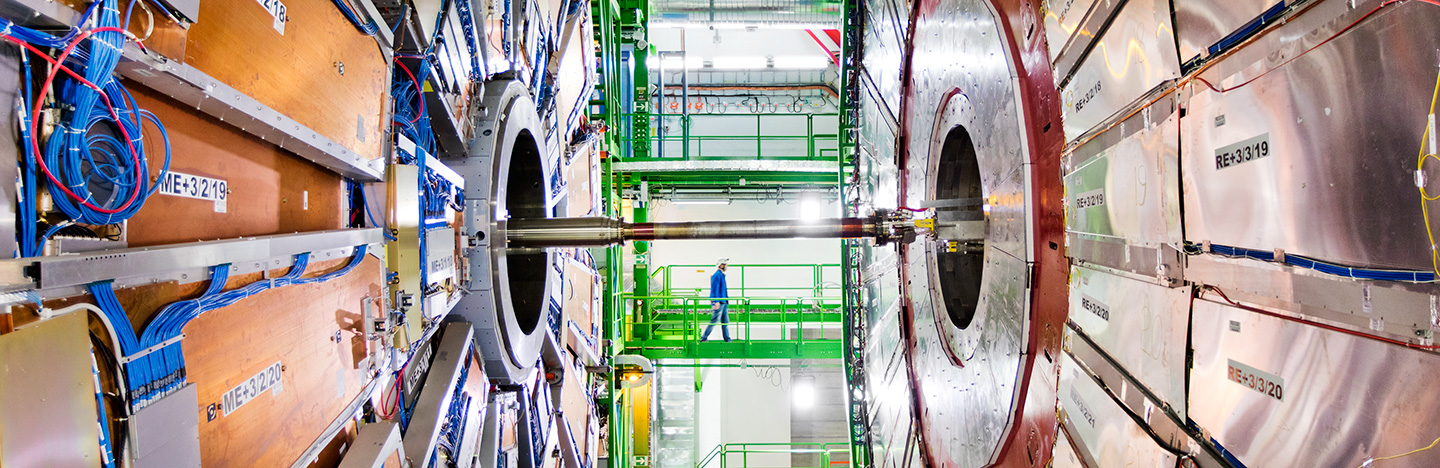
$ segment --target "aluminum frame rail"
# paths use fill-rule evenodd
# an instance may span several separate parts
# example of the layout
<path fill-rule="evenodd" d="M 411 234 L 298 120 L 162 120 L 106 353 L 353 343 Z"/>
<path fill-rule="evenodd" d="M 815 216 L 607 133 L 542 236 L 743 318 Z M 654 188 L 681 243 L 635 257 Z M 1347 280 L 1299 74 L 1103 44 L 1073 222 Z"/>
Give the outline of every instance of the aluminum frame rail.
<path fill-rule="evenodd" d="M 158 55 L 142 52 L 138 47 L 128 45 L 116 69 L 119 74 L 180 101 L 247 133 L 251 134 L 342 175 L 365 182 L 377 182 L 383 180 L 385 158 L 367 160 L 359 154 L 249 96 L 186 64 L 171 61 Z M 80 13 L 52 0 L 0 0 L 0 16 L 17 19 L 17 23 L 73 26 L 81 17 Z"/>
<path fill-rule="evenodd" d="M 293 264 L 293 255 L 310 252 L 312 260 L 319 261 L 343 258 L 350 255 L 353 247 L 383 242 L 381 228 L 345 229 L 188 243 L 112 250 L 84 254 L 29 258 L 0 261 L 0 291 L 31 289 L 52 290 L 81 286 L 95 281 L 114 280 L 122 287 L 133 285 L 171 281 L 199 281 L 208 278 L 208 268 L 220 264 L 232 264 L 231 274 L 242 274 L 284 267 Z"/>

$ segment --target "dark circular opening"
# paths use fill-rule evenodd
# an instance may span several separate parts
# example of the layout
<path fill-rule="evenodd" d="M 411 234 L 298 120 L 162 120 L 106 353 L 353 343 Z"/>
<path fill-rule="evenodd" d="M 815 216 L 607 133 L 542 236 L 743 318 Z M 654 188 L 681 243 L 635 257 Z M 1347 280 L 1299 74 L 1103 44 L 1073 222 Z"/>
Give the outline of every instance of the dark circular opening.
<path fill-rule="evenodd" d="M 936 176 L 935 200 L 951 200 L 968 199 L 976 202 L 941 209 L 937 212 L 938 222 L 983 220 L 981 178 L 974 144 L 968 132 L 962 127 L 955 127 L 946 135 L 940 152 Z M 934 264 L 937 269 L 940 297 L 947 316 L 954 326 L 963 330 L 971 324 L 978 306 L 984 263 L 983 249 L 971 246 L 960 246 L 953 252 L 943 243 L 934 250 Z"/>
<path fill-rule="evenodd" d="M 541 155 L 535 139 L 529 130 L 521 130 L 511 149 L 505 199 L 506 209 L 511 218 L 546 218 L 546 206 Z M 548 265 L 548 256 L 542 252 L 530 253 L 508 253 L 506 272 L 514 315 L 522 332 L 528 335 L 534 332 L 539 323 L 545 308 L 545 282 Z"/>

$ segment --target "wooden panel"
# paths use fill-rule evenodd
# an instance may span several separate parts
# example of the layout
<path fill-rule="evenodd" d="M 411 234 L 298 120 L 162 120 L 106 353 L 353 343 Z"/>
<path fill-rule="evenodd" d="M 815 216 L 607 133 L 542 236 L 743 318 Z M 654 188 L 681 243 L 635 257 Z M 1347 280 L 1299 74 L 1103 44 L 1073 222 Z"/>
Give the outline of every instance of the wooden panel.
<path fill-rule="evenodd" d="M 165 125 L 172 145 L 172 171 L 226 180 L 230 194 L 226 213 L 216 213 L 211 201 L 155 194 L 128 223 L 128 240 L 131 246 L 145 246 L 183 242 L 342 228 L 345 224 L 342 180 L 339 175 L 210 117 L 205 116 L 143 86 L 131 85 L 131 90 L 140 106 L 154 112 Z M 157 132 L 146 124 L 147 152 L 151 174 L 157 176 L 163 164 L 163 149 Z"/>
<path fill-rule="evenodd" d="M 594 148 L 594 144 L 584 144 L 577 152 L 566 169 L 567 196 L 566 205 L 566 217 L 576 217 L 594 215 L 596 195 L 600 189 L 593 181 L 597 167 Z"/>
<path fill-rule="evenodd" d="M 389 84 L 389 68 L 374 39 L 360 33 L 342 15 L 331 0 L 286 0 L 288 20 L 282 36 L 273 26 L 273 19 L 257 1 L 201 1 L 200 21 L 190 28 L 185 53 L 185 62 L 307 126 L 368 159 L 381 158 L 384 125 L 382 113 Z M 357 134 L 357 125 L 363 129 L 363 135 Z M 344 64 L 344 74 L 340 73 L 339 64 Z"/>
<path fill-rule="evenodd" d="M 379 260 L 369 255 L 353 272 L 326 283 L 296 286 L 266 291 L 228 307 L 208 312 L 187 325 L 183 343 L 188 381 L 198 386 L 202 462 L 207 468 L 234 466 L 288 466 L 315 440 L 367 383 L 367 373 L 356 367 L 367 356 L 361 319 L 361 297 L 381 297 L 382 277 Z M 209 284 L 203 281 L 180 284 L 169 282 L 115 291 L 133 324 L 147 324 L 159 309 L 170 303 L 199 296 Z M 231 415 L 207 421 L 207 406 L 214 402 L 218 409 L 222 394 L 277 361 L 283 363 L 282 391 L 277 395 L 266 392 Z M 350 260 L 346 258 L 310 263 L 307 278 L 333 271 Z M 261 273 L 232 276 L 226 284 L 227 291 L 263 279 Z M 95 302 L 89 294 L 44 302 L 47 308 L 59 308 L 81 302 Z M 17 325 L 32 323 L 38 319 L 30 307 L 14 307 Z M 113 349 L 100 323 L 91 317 L 91 329 Z M 115 382 L 108 369 L 100 369 L 104 386 L 112 389 Z M 286 269 L 271 270 L 271 276 L 285 275 Z M 338 331 L 342 341 L 333 341 Z"/>
<path fill-rule="evenodd" d="M 595 337 L 592 329 L 595 322 L 595 282 L 596 274 L 589 269 L 573 261 L 567 265 L 565 275 L 565 289 L 564 316 L 570 321 L 575 323 L 579 329 L 593 344 Z M 578 349 L 581 344 L 572 342 L 567 345 L 572 349 Z M 572 336 L 566 332 L 567 337 Z M 591 346 L 588 342 L 585 346 Z"/>
<path fill-rule="evenodd" d="M 288 19 L 283 36 L 273 28 L 273 18 L 255 1 L 201 1 L 200 20 L 186 30 L 157 12 L 148 16 L 142 2 L 138 2 L 128 27 L 153 52 L 190 65 L 278 111 L 368 159 L 383 157 L 384 106 L 389 84 L 389 66 L 374 39 L 359 33 L 329 0 L 287 0 Z M 90 3 L 79 0 L 62 0 L 70 7 L 82 12 Z M 338 66 L 343 63 L 346 69 L 342 76 Z M 133 93 L 144 86 L 129 86 Z"/>
<path fill-rule="evenodd" d="M 210 312 L 192 321 L 185 329 L 186 338 L 183 342 L 189 380 L 198 386 L 202 461 L 207 468 L 266 466 L 286 466 L 294 462 L 362 389 L 369 373 L 357 367 L 365 356 L 361 314 L 362 297 L 381 297 L 381 273 L 378 260 L 369 257 L 352 273 L 326 283 L 295 286 L 267 291 L 228 307 Z M 207 421 L 205 405 L 220 403 L 222 394 L 277 361 L 282 362 L 282 391 L 278 394 L 265 393 L 230 414 Z"/>

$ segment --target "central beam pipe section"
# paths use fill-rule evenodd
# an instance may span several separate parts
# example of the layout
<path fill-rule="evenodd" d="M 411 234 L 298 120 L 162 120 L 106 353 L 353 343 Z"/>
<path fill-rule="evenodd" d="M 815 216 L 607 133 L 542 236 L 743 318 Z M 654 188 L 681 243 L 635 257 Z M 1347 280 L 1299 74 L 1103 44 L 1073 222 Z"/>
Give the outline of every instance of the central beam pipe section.
<path fill-rule="evenodd" d="M 509 247 L 586 247 L 610 245 L 630 240 L 643 241 L 685 239 L 777 239 L 800 238 L 874 238 L 882 235 L 885 227 L 874 218 L 844 218 L 807 221 L 795 220 L 749 220 L 660 223 L 627 223 L 606 218 L 548 218 L 544 219 L 512 219 L 505 224 L 506 238 Z"/>

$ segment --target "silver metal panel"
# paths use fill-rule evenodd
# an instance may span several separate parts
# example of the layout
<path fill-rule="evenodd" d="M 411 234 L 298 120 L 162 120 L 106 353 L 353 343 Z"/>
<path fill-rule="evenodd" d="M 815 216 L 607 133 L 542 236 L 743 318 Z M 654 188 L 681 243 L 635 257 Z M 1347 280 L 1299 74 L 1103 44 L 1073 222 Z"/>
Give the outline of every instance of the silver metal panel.
<path fill-rule="evenodd" d="M 142 468 L 168 468 L 201 467 L 200 439 L 198 429 L 199 421 L 197 385 L 191 384 L 150 404 L 129 418 L 130 447 L 134 458 L 134 466 Z"/>
<path fill-rule="evenodd" d="M 1245 259 L 1231 259 L 1210 255 L 1189 257 L 1186 279 L 1192 282 L 1216 286 L 1235 300 L 1274 308 L 1352 330 L 1426 346 L 1433 342 L 1435 332 L 1440 329 L 1440 285 L 1363 281 L 1337 277 L 1305 269 L 1286 267 Z"/>
<path fill-rule="evenodd" d="M 1129 279 L 1082 267 L 1071 267 L 1070 322 L 1088 335 L 1097 345 L 1180 415 L 1185 414 L 1186 337 L 1191 287 L 1171 288 Z"/>
<path fill-rule="evenodd" d="M 242 266 L 248 263 L 260 263 L 276 257 L 285 257 L 303 253 L 324 251 L 378 243 L 383 240 L 380 230 L 375 228 L 362 229 L 347 229 L 187 243 L 156 247 L 143 247 L 74 255 L 0 261 L 0 270 L 11 271 L 7 278 L 32 267 L 38 277 L 35 284 L 10 284 L 14 288 L 38 287 L 45 289 L 78 286 L 101 280 L 144 277 L 151 277 L 175 271 L 213 266 L 228 263 Z"/>
<path fill-rule="evenodd" d="M 1071 141 L 1103 122 L 1163 82 L 1179 77 L 1179 63 L 1176 53 L 1169 4 L 1162 0 L 1129 0 L 1115 18 L 1063 88 L 1061 94 L 1065 139 Z"/>
<path fill-rule="evenodd" d="M 1062 354 L 1059 396 L 1061 418 L 1068 434 L 1075 439 L 1075 449 L 1082 459 L 1093 460 L 1096 467 L 1120 467 L 1124 466 L 1167 467 L 1177 466 L 1177 456 L 1159 445 L 1145 431 L 1106 391 L 1067 354 Z"/>
<path fill-rule="evenodd" d="M 1051 60 L 1053 64 L 1054 78 L 1057 88 L 1068 82 L 1076 67 L 1089 53 L 1096 40 L 1105 32 L 1117 10 L 1125 5 L 1126 0 L 1108 0 L 1101 2 L 1092 2 L 1087 11 L 1077 12 L 1075 31 L 1069 34 L 1068 41 L 1057 46 L 1052 43 L 1051 47 L 1061 47 L 1058 51 L 1052 50 Z M 1047 40 L 1049 32 L 1047 28 Z"/>
<path fill-rule="evenodd" d="M 413 468 L 429 468 L 439 435 L 448 418 L 448 409 L 461 372 L 470 362 L 470 351 L 473 341 L 473 330 L 469 322 L 450 322 L 444 325 L 444 331 L 436 350 L 420 394 L 412 411 L 416 416 L 409 422 L 403 441 L 405 451 L 416 463 Z"/>
<path fill-rule="evenodd" d="M 21 468 L 80 467 L 92 468 L 100 465 L 97 401 L 87 327 L 88 319 L 85 314 L 71 314 L 42 322 L 0 336 L 0 466 Z"/>
<path fill-rule="evenodd" d="M 877 466 L 904 467 L 934 462 L 966 466 L 988 465 L 1013 422 L 1028 315 L 1029 208 L 1025 188 L 1029 157 L 1006 45 L 1001 37 L 994 13 L 983 2 L 941 2 L 919 15 L 914 41 L 913 75 L 906 120 L 909 153 L 904 168 L 896 167 L 894 142 L 901 87 L 899 77 L 911 5 L 907 2 L 869 2 L 866 30 L 859 143 L 859 182 L 847 197 L 861 214 L 869 209 L 919 206 L 934 193 L 933 170 L 940 162 L 941 141 L 957 126 L 964 126 L 974 143 L 983 195 L 990 206 L 979 311 L 967 330 L 957 330 L 927 292 L 939 286 L 931 280 L 933 244 L 924 238 L 900 247 L 901 251 L 870 246 L 860 247 L 861 300 L 870 332 L 864 337 L 872 448 Z M 906 404 L 914 395 L 918 405 Z"/>
<path fill-rule="evenodd" d="M 1182 127 L 1183 190 L 1187 239 L 1265 250 L 1276 249 L 1347 265 L 1432 270 L 1425 226 L 1420 209 L 1405 206 L 1417 201 L 1414 162 L 1426 124 L 1427 102 L 1435 80 L 1435 50 L 1440 49 L 1440 36 L 1428 32 L 1440 18 L 1440 10 L 1420 3 L 1400 3 L 1386 8 L 1332 41 L 1261 77 L 1252 68 L 1227 78 L 1211 77 L 1215 86 L 1231 86 L 1255 78 L 1252 84 L 1220 94 L 1197 85 Z M 1281 26 L 1275 34 L 1291 36 L 1308 32 L 1304 39 L 1273 50 L 1261 67 L 1268 68 L 1329 36 L 1325 31 L 1311 31 L 1298 22 Z M 1217 169 L 1217 150 L 1265 135 L 1268 148 L 1264 157 Z M 1427 168 L 1426 179 L 1440 181 L 1440 170 Z"/>
<path fill-rule="evenodd" d="M 1206 55 L 1206 49 L 1259 16 L 1276 5 L 1286 3 L 1298 3 L 1297 0 L 1219 0 L 1174 0 L 1175 17 L 1179 48 L 1179 56 L 1187 61 L 1197 56 Z"/>
<path fill-rule="evenodd" d="M 399 426 L 398 422 L 387 420 L 369 424 L 361 427 L 355 440 L 350 448 L 345 454 L 338 468 L 382 468 L 389 457 L 398 454 L 400 459 L 405 459 Z"/>
<path fill-rule="evenodd" d="M 537 326 L 527 334 L 519 324 L 510 288 L 509 255 L 506 248 L 504 221 L 510 217 L 508 206 L 521 207 L 541 200 L 510 199 L 508 194 L 512 152 L 522 133 L 529 132 L 539 145 L 543 133 L 528 91 L 524 85 L 512 79 L 487 82 L 480 112 L 473 114 L 474 136 L 469 153 L 465 158 L 448 158 L 443 161 L 466 181 L 465 235 L 476 240 L 469 248 L 467 292 L 453 309 L 474 324 L 477 345 L 485 359 L 484 369 L 488 377 L 501 383 L 510 384 L 526 381 L 533 372 L 539 357 L 543 327 Z M 549 205 L 548 193 L 543 194 L 545 207 Z M 541 183 L 550 179 L 541 175 Z M 553 278 L 547 270 L 547 282 Z"/>
<path fill-rule="evenodd" d="M 380 181 L 383 176 L 384 158 L 368 159 L 250 97 L 188 65 L 170 61 L 158 55 L 144 53 L 133 47 L 126 47 L 124 59 L 116 68 L 120 75 L 167 94 L 178 101 L 194 106 L 209 115 L 347 177 L 362 181 Z"/>
<path fill-rule="evenodd" d="M 7 257 L 18 256 L 19 250 L 16 231 L 19 200 L 17 193 L 20 183 L 0 183 L 0 255 Z M 7 45 L 3 49 L 3 58 L 0 58 L 0 76 L 19 77 L 18 46 Z M 16 92 L 21 80 L 2 80 L 0 84 L 0 106 L 6 109 L 15 109 L 17 98 L 23 94 Z M 18 143 L 0 144 L 0 161 L 20 161 L 23 157 Z M 0 181 L 20 181 L 19 166 L 14 163 L 0 164 Z M 0 128 L 17 129 L 17 112 L 5 112 L 0 118 Z M 11 141 L 16 132 L 5 133 L 5 140 Z"/>
<path fill-rule="evenodd" d="M 1048 42 L 1048 49 L 1052 60 L 1058 58 L 1065 47 L 1077 33 L 1094 35 L 1088 31 L 1081 31 L 1082 22 L 1097 0 L 1045 0 L 1042 5 L 1046 38 Z M 1116 3 L 1110 0 L 1106 0 L 1107 4 Z"/>
<path fill-rule="evenodd" d="M 1165 99 L 1124 122 L 1123 126 L 1110 130 L 1065 157 L 1062 167 L 1067 206 L 1066 233 L 1079 234 L 1088 238 L 1154 248 L 1164 245 L 1178 245 L 1183 241 L 1180 222 L 1179 114 L 1173 111 L 1173 100 Z"/>
<path fill-rule="evenodd" d="M 1361 466 L 1368 458 L 1400 454 L 1429 445 L 1440 432 L 1440 424 L 1433 416 L 1440 408 L 1433 391 L 1433 376 L 1440 367 L 1440 356 L 1252 312 L 1204 300 L 1196 300 L 1191 338 L 1195 346 L 1191 385 L 1191 418 L 1247 466 Z M 1232 362 L 1282 384 L 1281 398 L 1272 397 L 1230 379 Z M 1428 450 L 1391 462 L 1396 466 L 1440 466 L 1440 451 Z"/>

